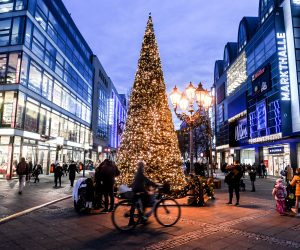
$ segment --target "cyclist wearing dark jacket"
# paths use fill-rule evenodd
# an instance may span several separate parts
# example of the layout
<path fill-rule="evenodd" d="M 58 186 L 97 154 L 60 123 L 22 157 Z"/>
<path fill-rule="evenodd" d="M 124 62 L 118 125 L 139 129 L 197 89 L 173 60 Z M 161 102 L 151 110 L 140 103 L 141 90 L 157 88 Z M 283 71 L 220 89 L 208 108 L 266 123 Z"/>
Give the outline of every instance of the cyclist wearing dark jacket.
<path fill-rule="evenodd" d="M 142 202 L 142 206 L 141 210 L 144 215 L 144 209 L 147 204 L 151 203 L 151 197 L 148 193 L 148 188 L 151 187 L 157 187 L 157 184 L 153 182 L 144 175 L 144 173 L 145 165 L 143 161 L 139 161 L 141 162 L 138 162 L 138 168 L 131 186 L 133 191 L 135 195 L 134 199 L 138 199 L 140 198 Z M 147 216 L 143 215 L 143 221 L 147 221 Z M 131 217 L 129 224 L 133 223 L 133 221 Z M 131 215 L 133 214 L 133 210 L 131 208 Z"/>
<path fill-rule="evenodd" d="M 146 189 L 150 186 L 156 187 L 157 185 L 149 179 L 144 175 L 144 171 L 145 165 L 144 167 L 144 162 L 141 161 L 138 163 L 138 167 L 135 177 L 131 186 L 132 186 L 132 191 L 135 193 L 147 193 L 148 189 Z"/>

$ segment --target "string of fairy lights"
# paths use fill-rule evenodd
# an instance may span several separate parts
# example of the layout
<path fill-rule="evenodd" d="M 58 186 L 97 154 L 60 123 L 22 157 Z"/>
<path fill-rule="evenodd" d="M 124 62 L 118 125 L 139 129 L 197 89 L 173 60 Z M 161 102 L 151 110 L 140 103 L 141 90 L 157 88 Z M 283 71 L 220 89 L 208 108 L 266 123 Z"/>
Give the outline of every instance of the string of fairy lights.
<path fill-rule="evenodd" d="M 168 105 L 164 80 L 158 48 L 155 37 L 151 15 L 149 16 L 143 42 L 134 83 L 130 98 L 129 107 L 124 133 L 123 133 L 120 147 L 117 156 L 117 164 L 120 169 L 121 174 L 116 183 L 131 185 L 136 170 L 137 162 L 142 159 L 146 164 L 145 171 L 149 178 L 158 183 L 169 183 L 171 190 L 183 190 L 186 185 L 185 177 L 182 168 L 182 163 L 177 138 L 172 120 L 171 112 Z"/>

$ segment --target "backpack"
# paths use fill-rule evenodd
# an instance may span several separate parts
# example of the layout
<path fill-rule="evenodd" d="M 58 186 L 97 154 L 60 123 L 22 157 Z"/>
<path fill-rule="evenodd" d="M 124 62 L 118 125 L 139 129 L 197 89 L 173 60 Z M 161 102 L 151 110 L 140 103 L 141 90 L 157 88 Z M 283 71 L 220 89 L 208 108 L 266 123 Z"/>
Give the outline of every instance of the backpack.
<path fill-rule="evenodd" d="M 27 174 L 27 166 L 26 162 L 20 162 L 17 167 L 17 174 L 19 175 L 23 175 Z"/>
<path fill-rule="evenodd" d="M 278 187 L 276 190 L 276 195 L 277 199 L 282 200 L 286 199 L 285 198 L 285 194 L 284 189 L 283 187 Z"/>

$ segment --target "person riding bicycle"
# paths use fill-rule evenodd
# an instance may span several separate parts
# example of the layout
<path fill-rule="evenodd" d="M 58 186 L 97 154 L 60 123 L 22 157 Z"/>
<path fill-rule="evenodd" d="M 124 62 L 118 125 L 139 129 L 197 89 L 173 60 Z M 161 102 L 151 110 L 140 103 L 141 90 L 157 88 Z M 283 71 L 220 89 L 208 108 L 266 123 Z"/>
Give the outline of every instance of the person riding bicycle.
<path fill-rule="evenodd" d="M 151 196 L 148 192 L 150 187 L 155 187 L 159 186 L 144 175 L 145 169 L 145 164 L 143 161 L 139 161 L 137 165 L 138 167 L 133 182 L 131 186 L 134 194 L 134 200 L 139 199 L 139 197 L 142 201 L 142 206 L 141 210 L 143 214 L 143 218 L 146 222 L 147 218 L 144 214 L 144 209 L 147 204 L 152 201 L 153 196 Z"/>

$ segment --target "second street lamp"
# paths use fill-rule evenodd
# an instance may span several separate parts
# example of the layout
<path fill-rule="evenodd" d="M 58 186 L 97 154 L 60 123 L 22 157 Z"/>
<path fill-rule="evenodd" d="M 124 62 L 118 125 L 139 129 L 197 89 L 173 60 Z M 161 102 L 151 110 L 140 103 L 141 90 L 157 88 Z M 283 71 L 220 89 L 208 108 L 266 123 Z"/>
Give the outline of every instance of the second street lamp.
<path fill-rule="evenodd" d="M 193 147 L 193 129 L 198 126 L 202 124 L 206 125 L 208 133 L 210 140 L 210 153 L 209 162 L 211 165 L 211 146 L 211 139 L 212 135 L 210 122 L 208 114 L 208 110 L 212 103 L 212 97 L 209 92 L 202 87 L 201 81 L 196 89 L 193 85 L 191 81 L 187 87 L 186 86 L 185 92 L 181 93 L 175 85 L 172 92 L 170 95 L 171 102 L 174 108 L 174 112 L 179 119 L 187 124 L 189 128 L 190 138 L 190 145 L 189 149 L 190 153 L 190 174 L 195 174 L 195 171 L 193 161 L 194 156 Z M 180 108 L 182 112 L 180 114 L 177 109 Z M 196 109 L 193 107 L 196 106 Z"/>

